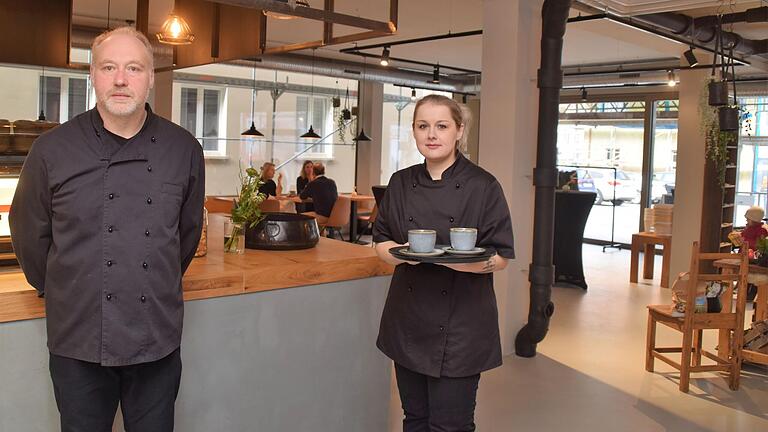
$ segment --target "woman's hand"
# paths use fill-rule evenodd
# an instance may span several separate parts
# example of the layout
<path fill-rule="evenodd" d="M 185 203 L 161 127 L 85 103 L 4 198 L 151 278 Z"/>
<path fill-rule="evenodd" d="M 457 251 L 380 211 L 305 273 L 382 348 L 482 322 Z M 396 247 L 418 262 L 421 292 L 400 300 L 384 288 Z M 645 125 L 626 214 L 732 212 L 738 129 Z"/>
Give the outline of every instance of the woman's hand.
<path fill-rule="evenodd" d="M 439 264 L 457 271 L 471 273 L 482 274 L 491 273 L 495 271 L 503 270 L 508 265 L 508 260 L 497 255 L 495 255 L 484 261 L 472 263 L 450 264 Z"/>
<path fill-rule="evenodd" d="M 408 242 L 402 245 L 397 243 L 393 241 L 386 241 L 388 242 L 377 243 L 375 249 L 380 259 L 386 262 L 391 265 L 396 266 L 400 264 L 405 263 L 412 265 L 420 264 L 419 262 L 409 261 L 402 260 L 394 257 L 389 251 L 392 247 L 403 246 L 407 246 Z"/>

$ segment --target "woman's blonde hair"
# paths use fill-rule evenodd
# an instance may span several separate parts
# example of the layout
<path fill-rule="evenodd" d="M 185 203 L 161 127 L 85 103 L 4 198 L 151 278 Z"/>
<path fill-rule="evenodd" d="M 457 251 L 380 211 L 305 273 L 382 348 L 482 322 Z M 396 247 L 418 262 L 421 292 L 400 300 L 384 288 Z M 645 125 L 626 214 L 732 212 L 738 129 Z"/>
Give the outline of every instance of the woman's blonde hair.
<path fill-rule="evenodd" d="M 300 177 L 305 179 L 307 178 L 306 173 L 306 166 L 309 165 L 313 166 L 313 171 L 314 169 L 314 163 L 310 160 L 306 160 L 302 165 L 301 174 L 300 172 Z"/>
<path fill-rule="evenodd" d="M 275 167 L 275 164 L 271 162 L 266 162 L 261 166 L 260 176 L 263 181 L 265 179 L 264 175 L 267 170 L 272 167 Z"/>
<path fill-rule="evenodd" d="M 471 112 L 467 106 L 459 103 L 452 99 L 442 95 L 432 94 L 420 98 L 416 105 L 414 111 L 414 120 L 419 110 L 424 104 L 432 104 L 445 106 L 449 108 L 453 120 L 459 129 L 463 124 L 464 129 L 462 136 L 456 143 L 457 150 L 466 151 L 467 141 L 471 120 Z M 412 127 L 415 127 L 415 123 L 412 123 Z"/>

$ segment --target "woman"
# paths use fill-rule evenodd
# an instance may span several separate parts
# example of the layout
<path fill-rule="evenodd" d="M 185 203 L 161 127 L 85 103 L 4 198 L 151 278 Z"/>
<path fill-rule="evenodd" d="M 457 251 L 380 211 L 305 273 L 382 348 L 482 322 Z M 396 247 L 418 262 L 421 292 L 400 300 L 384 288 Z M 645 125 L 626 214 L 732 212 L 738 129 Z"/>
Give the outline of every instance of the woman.
<path fill-rule="evenodd" d="M 418 149 L 426 162 L 397 172 L 391 178 L 374 226 L 374 239 L 378 256 L 383 260 L 396 266 L 382 315 L 377 346 L 395 362 L 396 378 L 404 412 L 403 431 L 475 431 L 474 412 L 480 373 L 502 365 L 497 309 L 491 273 L 505 268 L 509 259 L 514 258 L 511 218 L 501 186 L 494 177 L 465 158 L 459 151 L 468 128 L 468 117 L 457 102 L 444 96 L 428 95 L 416 104 L 412 128 Z M 440 265 L 401 261 L 390 254 L 388 249 L 407 243 L 407 232 L 411 229 L 436 229 L 438 244 L 450 244 L 449 231 L 453 226 L 478 228 L 477 246 L 496 248 L 496 255 L 480 263 Z"/>
<path fill-rule="evenodd" d="M 313 161 L 308 160 L 303 163 L 301 172 L 299 177 L 297 177 L 296 183 L 297 187 L 296 190 L 299 195 L 302 192 L 308 183 L 312 181 L 315 177 L 313 167 Z"/>
<path fill-rule="evenodd" d="M 310 160 L 308 160 L 303 163 L 300 176 L 296 180 L 297 189 L 296 190 L 298 194 L 301 194 L 308 184 L 315 179 L 314 168 L 314 163 Z M 314 211 L 313 203 L 309 202 L 305 203 L 296 203 L 296 212 L 301 213 Z"/>
<path fill-rule="evenodd" d="M 261 179 L 264 183 L 259 188 L 259 192 L 263 193 L 269 196 L 277 196 L 282 194 L 282 173 L 278 174 L 277 184 L 273 179 L 275 175 L 275 164 L 270 162 L 265 162 L 261 169 Z"/>

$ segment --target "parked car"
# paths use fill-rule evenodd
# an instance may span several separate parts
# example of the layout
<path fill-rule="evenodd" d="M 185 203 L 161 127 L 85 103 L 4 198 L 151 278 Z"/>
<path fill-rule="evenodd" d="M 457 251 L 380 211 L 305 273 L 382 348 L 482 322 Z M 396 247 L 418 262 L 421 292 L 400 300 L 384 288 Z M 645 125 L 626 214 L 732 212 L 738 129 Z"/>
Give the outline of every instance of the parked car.
<path fill-rule="evenodd" d="M 631 177 L 623 170 L 617 170 L 614 178 L 613 170 L 587 169 L 580 169 L 576 171 L 579 179 L 588 178 L 592 180 L 593 190 L 597 195 L 595 203 L 597 205 L 607 202 L 618 206 L 626 202 L 639 202 L 640 194 L 640 188 L 638 182 Z"/>
<path fill-rule="evenodd" d="M 653 174 L 652 182 L 651 199 L 653 204 L 661 203 L 663 200 L 663 195 L 668 194 L 670 190 L 674 190 L 676 178 L 676 172 L 662 172 Z"/>

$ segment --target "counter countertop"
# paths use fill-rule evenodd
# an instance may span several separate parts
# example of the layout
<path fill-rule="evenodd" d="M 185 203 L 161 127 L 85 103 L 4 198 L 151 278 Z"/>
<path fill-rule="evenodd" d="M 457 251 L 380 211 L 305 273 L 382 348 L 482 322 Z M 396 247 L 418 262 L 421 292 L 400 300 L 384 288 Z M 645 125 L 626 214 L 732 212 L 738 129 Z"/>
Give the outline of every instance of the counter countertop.
<path fill-rule="evenodd" d="M 243 255 L 223 254 L 223 215 L 211 214 L 209 218 L 208 239 L 208 252 L 205 257 L 194 258 L 182 281 L 185 301 L 294 287 L 357 279 L 392 274 L 394 268 L 378 259 L 373 248 L 321 237 L 317 246 L 311 249 L 288 251 L 246 250 Z M 19 270 L 0 274 L 0 322 L 5 322 L 45 317 L 44 301 L 28 283 Z"/>

